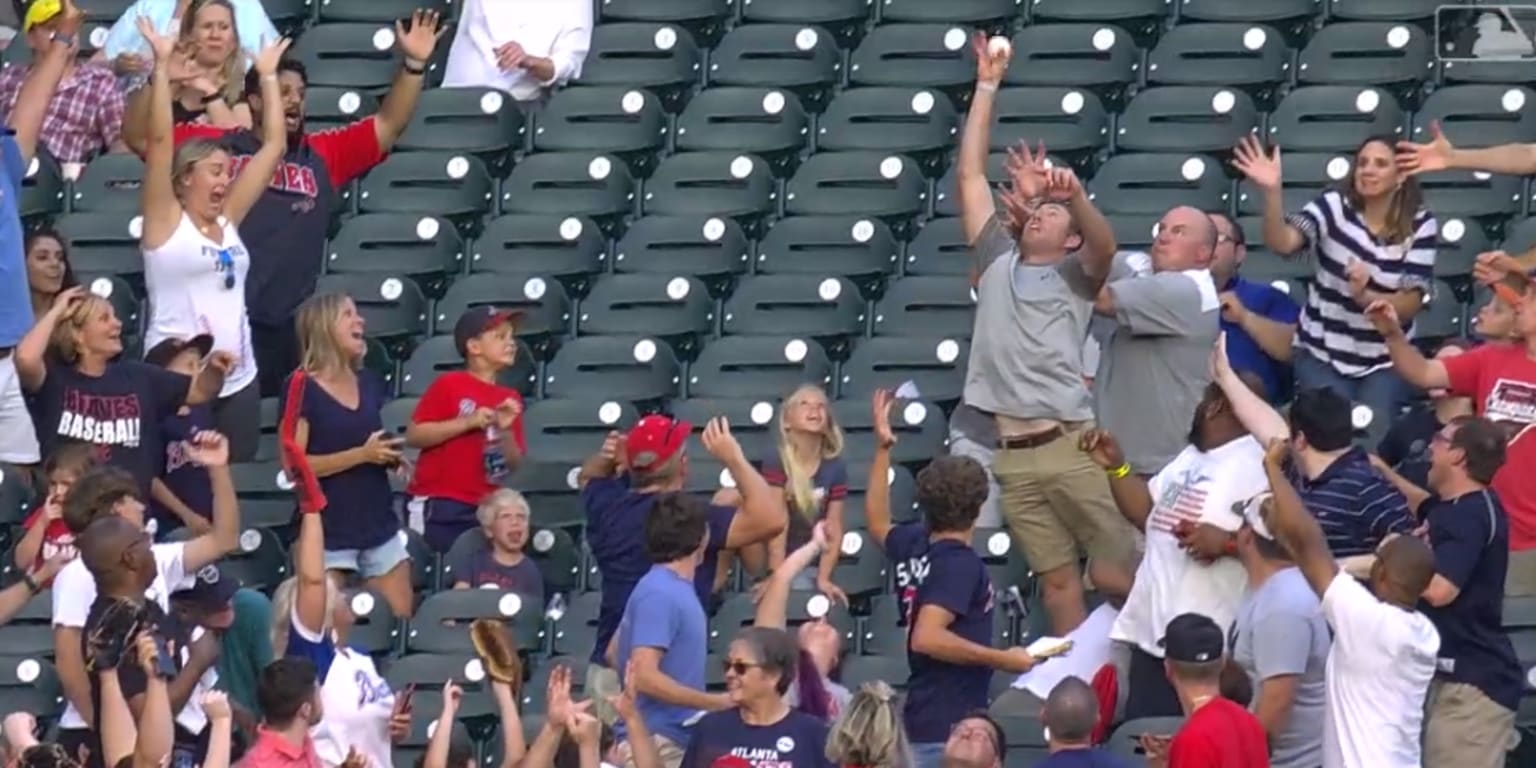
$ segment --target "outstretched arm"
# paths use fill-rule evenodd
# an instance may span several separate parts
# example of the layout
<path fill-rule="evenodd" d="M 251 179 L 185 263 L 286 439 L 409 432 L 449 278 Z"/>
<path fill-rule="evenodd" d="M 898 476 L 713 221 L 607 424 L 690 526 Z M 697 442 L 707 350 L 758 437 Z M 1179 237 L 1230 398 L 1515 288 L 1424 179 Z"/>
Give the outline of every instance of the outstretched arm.
<path fill-rule="evenodd" d="M 1282 440 L 1273 440 L 1268 444 L 1264 465 L 1273 496 L 1273 507 L 1266 522 L 1269 528 L 1286 548 L 1310 585 L 1320 597 L 1328 590 L 1339 570 L 1320 526 L 1308 511 L 1297 492 L 1285 474 L 1284 465 L 1289 455 L 1288 445 Z"/>

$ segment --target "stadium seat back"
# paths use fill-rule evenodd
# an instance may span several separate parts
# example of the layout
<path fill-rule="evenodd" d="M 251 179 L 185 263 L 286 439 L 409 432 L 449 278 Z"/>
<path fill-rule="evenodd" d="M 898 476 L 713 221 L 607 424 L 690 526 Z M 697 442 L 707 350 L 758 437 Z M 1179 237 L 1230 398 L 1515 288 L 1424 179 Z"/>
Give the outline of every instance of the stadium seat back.
<path fill-rule="evenodd" d="M 863 341 L 855 345 L 850 358 L 842 364 L 838 392 L 840 398 L 866 402 L 876 390 L 885 389 L 893 391 L 909 382 L 914 385 L 924 398 L 942 403 L 959 402 L 964 389 L 965 369 L 970 344 L 963 339 L 908 338 L 883 337 Z"/>
<path fill-rule="evenodd" d="M 755 266 L 757 274 L 835 274 L 857 280 L 874 278 L 894 271 L 899 261 L 900 246 L 888 225 L 878 219 L 828 216 L 795 216 L 778 221 L 759 243 Z"/>
<path fill-rule="evenodd" d="M 128 212 L 136 214 L 141 210 L 141 186 L 145 169 L 143 161 L 131 153 L 108 153 L 95 158 L 87 164 L 73 184 L 69 210 L 76 212 Z"/>
<path fill-rule="evenodd" d="M 1455 289 L 1448 283 L 1443 280 L 1436 280 L 1432 291 L 1427 297 L 1423 310 L 1414 317 L 1413 325 L 1416 339 L 1445 339 L 1463 336 L 1466 306 L 1459 301 Z"/>
<path fill-rule="evenodd" d="M 56 218 L 55 227 L 68 248 L 70 266 L 77 274 L 110 275 L 122 277 L 142 275 L 144 267 L 139 237 L 142 231 L 142 217 L 135 211 L 72 212 Z"/>
<path fill-rule="evenodd" d="M 1434 212 L 1437 218 L 1505 216 L 1517 213 L 1523 209 L 1524 178 L 1502 175 L 1495 175 L 1479 171 L 1446 171 L 1420 175 L 1419 179 L 1423 190 L 1425 207 Z"/>
<path fill-rule="evenodd" d="M 553 398 L 614 398 L 627 401 L 653 401 L 675 396 L 681 391 L 682 368 L 671 348 L 663 341 L 648 337 L 589 336 L 568 341 L 544 368 L 543 389 L 546 396 Z M 645 328 L 644 324 L 633 327 Z"/>
<path fill-rule="evenodd" d="M 316 294 L 335 292 L 350 296 L 366 323 L 365 332 L 370 337 L 380 339 L 397 339 L 421 334 L 426 331 L 430 314 L 426 297 L 416 283 L 404 275 L 355 273 L 325 275 L 320 278 L 316 288 Z"/>
<path fill-rule="evenodd" d="M 569 330 L 572 312 L 572 303 L 561 283 L 551 278 L 538 275 L 486 274 L 455 282 L 436 304 L 433 316 L 433 332 L 438 335 L 451 335 L 455 323 L 464 312 L 477 306 L 492 306 L 502 309 L 513 309 L 525 312 L 517 324 L 518 336 L 562 335 Z"/>
<path fill-rule="evenodd" d="M 788 183 L 785 201 L 786 212 L 792 215 L 860 215 L 884 217 L 905 217 L 915 215 L 924 207 L 928 187 L 916 162 L 902 156 L 876 152 L 830 152 L 811 155 Z"/>
<path fill-rule="evenodd" d="M 1247 0 L 1179 0 L 1178 13 L 1181 20 L 1208 22 L 1249 22 L 1253 23 L 1276 22 L 1308 18 L 1322 11 L 1322 0 L 1274 0 L 1261 4 L 1252 3 Z"/>
<path fill-rule="evenodd" d="M 1020 0 L 952 0 L 942 3 L 933 3 L 926 0 L 884 0 L 879 6 L 880 20 L 884 23 L 937 23 L 982 26 L 987 23 L 1006 19 L 1022 12 Z"/>
<path fill-rule="evenodd" d="M 474 654 L 475 650 L 469 635 L 469 623 L 476 619 L 495 619 L 504 623 L 517 648 L 531 650 L 541 648 L 543 629 L 543 606 L 515 592 L 491 589 L 451 589 L 428 595 L 417 609 L 407 631 L 407 649 L 414 653 L 451 654 Z"/>
<path fill-rule="evenodd" d="M 1529 143 L 1536 141 L 1536 111 L 1524 109 L 1528 104 L 1536 107 L 1536 92 L 1527 87 L 1475 84 L 1441 87 L 1432 92 L 1415 115 L 1412 136 L 1412 141 L 1425 142 L 1430 141 L 1430 126 L 1437 122 L 1453 144 L 1466 147 Z"/>
<path fill-rule="evenodd" d="M 1164 86 L 1141 91 L 1129 102 L 1117 125 L 1116 146 L 1123 151 L 1158 152 L 1227 152 L 1244 137 L 1255 134 L 1261 123 L 1261 115 L 1250 96 L 1243 91 L 1221 86 Z"/>
<path fill-rule="evenodd" d="M 927 462 L 935 455 L 943 455 L 948 438 L 948 418 L 941 407 L 928 400 L 909 400 L 901 403 L 891 417 L 891 427 L 898 437 L 898 443 L 891 451 L 891 463 L 916 464 Z M 833 412 L 846 437 L 844 458 L 849 461 L 867 461 L 872 458 L 875 446 L 873 417 L 868 402 L 864 400 L 840 400 L 833 403 Z"/>
<path fill-rule="evenodd" d="M 892 153 L 928 153 L 947 149 L 956 141 L 959 118 L 954 106 L 943 92 L 903 87 L 870 87 L 845 90 L 833 99 L 817 122 L 816 144 L 819 151 L 865 150 Z"/>
<path fill-rule="evenodd" d="M 811 25 L 779 24 L 755 24 L 737 27 L 726 34 L 711 53 L 707 81 L 712 87 L 717 85 L 792 89 L 808 97 L 836 83 L 841 75 L 841 54 L 832 35 L 824 29 Z"/>
<path fill-rule="evenodd" d="M 1434 270 L 1436 276 L 1453 279 L 1464 279 L 1470 276 L 1475 259 L 1479 254 L 1494 249 L 1486 231 L 1476 220 L 1457 217 L 1449 217 L 1438 221 L 1437 244 L 1437 255 Z"/>
<path fill-rule="evenodd" d="M 760 158 L 736 152 L 694 152 L 673 155 L 662 162 L 645 186 L 642 208 L 646 215 L 744 217 L 765 215 L 774 211 L 777 199 L 777 187 L 768 164 Z"/>
<path fill-rule="evenodd" d="M 728 420 L 733 435 L 742 446 L 745 455 L 756 457 L 776 455 L 776 441 L 779 434 L 779 397 L 749 398 L 720 399 L 692 398 L 677 400 L 670 404 L 671 415 L 701 427 L 713 418 L 722 417 Z M 689 449 L 693 455 L 707 455 L 698 433 L 690 436 Z M 793 391 L 792 387 L 780 394 L 786 396 Z M 827 369 L 829 375 L 831 368 L 829 363 Z"/>
<path fill-rule="evenodd" d="M 1331 18 L 1346 20 L 1381 21 L 1393 21 L 1427 20 L 1436 16 L 1436 9 L 1447 4 L 1436 0 L 1329 0 L 1329 14 Z"/>
<path fill-rule="evenodd" d="M 1239 86 L 1272 86 L 1288 79 L 1291 55 L 1284 39 L 1275 29 L 1260 25 L 1233 23 L 1197 23 L 1177 25 L 1170 29 L 1150 52 L 1147 67 L 1148 82 L 1155 84 L 1180 84 L 1230 87 Z"/>
<path fill-rule="evenodd" d="M 1351 153 L 1285 152 L 1283 156 L 1284 170 L 1282 194 L 1287 212 L 1299 210 L 1330 187 L 1349 183 L 1353 168 L 1354 157 Z M 1238 212 L 1242 215 L 1262 216 L 1264 211 L 1264 193 L 1247 180 L 1243 179 L 1238 182 Z"/>
<path fill-rule="evenodd" d="M 974 326 L 975 298 L 968 281 L 941 276 L 937 277 L 908 277 L 892 281 L 876 304 L 872 333 L 877 336 L 969 339 Z"/>
<path fill-rule="evenodd" d="M 25 170 L 18 194 L 17 207 L 19 215 L 24 218 L 56 214 L 64 211 L 66 200 L 66 185 L 59 164 L 40 146 Z"/>
<path fill-rule="evenodd" d="M 804 147 L 809 138 L 810 120 L 798 96 L 790 91 L 768 87 L 722 87 L 704 89 L 690 100 L 677 122 L 675 144 L 679 151 L 726 151 L 773 155 L 798 151 Z"/>
<path fill-rule="evenodd" d="M 377 113 L 379 106 L 378 98 L 372 94 L 354 88 L 315 86 L 305 89 L 304 114 L 305 130 L 313 132 L 343 127 L 353 122 Z"/>
<path fill-rule="evenodd" d="M 1299 84 L 1345 84 L 1354 85 L 1416 83 L 1432 75 L 1432 43 L 1423 29 L 1413 25 L 1394 22 L 1342 22 L 1327 25 L 1318 30 L 1299 55 L 1297 77 Z"/>
<path fill-rule="evenodd" d="M 591 219 L 555 214 L 509 214 L 490 219 L 474 241 L 469 258 L 469 267 L 472 274 L 487 273 L 546 274 L 562 278 L 595 274 L 602 271 L 606 256 L 607 241 L 602 231 Z"/>
<path fill-rule="evenodd" d="M 1146 18 L 1157 18 L 1168 14 L 1171 9 L 1166 8 L 1166 3 L 1153 0 L 1035 0 L 1031 5 L 1031 15 L 1033 19 L 1044 21 L 1091 22 L 1102 21 L 1119 21 Z"/>
<path fill-rule="evenodd" d="M 1395 96 L 1387 91 L 1370 86 L 1338 85 L 1311 85 L 1294 89 L 1285 96 L 1270 115 L 1268 133 L 1270 142 L 1277 143 L 1287 151 L 1353 152 L 1371 136 L 1402 135 L 1407 122 L 1405 114 Z"/>
<path fill-rule="evenodd" d="M 572 439 L 551 447 L 551 452 L 547 454 L 542 446 L 539 451 L 547 457 L 542 459 L 538 455 L 524 460 L 508 481 L 509 486 L 518 489 L 529 503 L 532 511 L 531 524 L 539 528 L 560 528 L 585 526 L 587 519 L 579 492 L 579 475 L 581 463 L 595 453 L 602 440 L 601 435 L 594 439 L 588 436 L 578 440 Z M 548 432 L 539 434 L 538 440 L 548 440 Z M 530 431 L 527 436 L 530 441 L 536 439 Z M 561 401 L 537 401 L 543 403 Z"/>
<path fill-rule="evenodd" d="M 309 28 L 294 44 L 288 55 L 305 65 L 308 86 L 329 86 L 378 92 L 388 87 L 400 69 L 399 57 L 395 50 L 395 31 L 392 23 L 338 22 L 317 24 Z"/>
<path fill-rule="evenodd" d="M 495 183 L 484 163 L 475 155 L 446 151 L 406 152 L 392 155 L 365 175 L 359 184 L 358 207 L 362 213 L 420 213 L 461 218 L 481 215 L 495 207 Z"/>
<path fill-rule="evenodd" d="M 438 151 L 461 152 L 479 155 L 504 154 L 521 146 L 525 129 L 523 112 L 510 94 L 496 89 L 479 87 L 433 88 L 424 90 L 408 125 L 395 147 L 395 151 Z"/>
<path fill-rule="evenodd" d="M 269 593 L 288 577 L 289 554 L 273 529 L 256 527 L 246 529 L 241 533 L 238 550 L 225 556 L 220 563 L 222 578 L 234 578 L 242 587 Z"/>
<path fill-rule="evenodd" d="M 399 19 L 410 19 L 416 10 L 429 10 L 437 12 L 446 18 L 452 10 L 449 4 L 443 0 L 420 2 L 416 0 L 317 0 L 319 22 L 373 22 L 383 24 L 392 23 Z"/>
<path fill-rule="evenodd" d="M 745 272 L 749 266 L 751 245 L 740 224 L 733 219 L 715 216 L 697 215 L 693 216 L 645 216 L 632 223 L 617 244 L 613 260 L 615 272 L 622 273 L 690 274 L 707 280 Z"/>
<path fill-rule="evenodd" d="M 536 153 L 519 163 L 502 186 L 502 208 L 503 212 L 608 217 L 628 214 L 633 209 L 636 184 L 627 166 L 619 159 L 600 153 Z"/>
<path fill-rule="evenodd" d="M 668 137 L 668 121 L 663 105 L 656 95 L 642 88 L 622 86 L 565 88 L 554 93 L 535 118 L 533 140 L 535 150 L 542 152 L 609 152 L 618 154 L 647 153 L 662 149 Z"/>
<path fill-rule="evenodd" d="M 907 244 L 903 266 L 904 274 L 910 276 L 943 276 L 962 279 L 971 274 L 975 261 L 958 217 L 930 219 Z"/>
<path fill-rule="evenodd" d="M 696 278 L 658 274 L 607 275 L 594 282 L 591 292 L 581 303 L 577 326 L 579 334 L 624 335 L 642 331 L 664 337 L 676 337 L 706 334 L 713 330 L 715 317 L 714 302 L 703 283 Z"/>
<path fill-rule="evenodd" d="M 770 417 L 775 403 L 802 384 L 813 383 L 828 388 L 832 385 L 833 366 L 824 348 L 813 340 L 785 335 L 754 335 L 750 336 L 731 336 L 709 341 L 689 368 L 688 391 L 690 398 L 738 399 L 760 399 L 768 402 Z"/>
<path fill-rule="evenodd" d="M 491 692 L 491 681 L 484 673 L 483 665 L 471 649 L 466 652 L 441 654 L 423 653 L 409 653 L 389 663 L 383 671 L 385 679 L 392 690 L 401 690 L 413 685 L 425 695 L 442 688 L 444 681 L 452 680 L 461 688 L 462 696 L 458 713 L 462 719 L 493 717 L 497 715 L 497 706 Z M 456 629 L 467 640 L 468 626 L 451 627 L 439 625 L 436 629 L 445 635 Z M 467 590 L 473 594 L 482 590 Z M 493 599 L 498 596 L 487 592 Z M 421 617 L 421 608 L 416 615 Z"/>
<path fill-rule="evenodd" d="M 1184 717 L 1156 717 L 1129 720 L 1116 727 L 1110 736 L 1105 748 L 1123 757 L 1141 759 L 1147 755 L 1140 745 L 1140 737 L 1147 734 L 1173 736 L 1184 724 Z"/>
<path fill-rule="evenodd" d="M 601 86 L 623 86 L 647 88 L 676 88 L 696 81 L 701 73 L 703 56 L 691 33 L 676 25 L 643 23 L 613 23 L 599 25 L 593 31 L 590 52 L 583 64 L 582 72 L 576 83 L 580 85 Z"/>
<path fill-rule="evenodd" d="M 1118 155 L 1111 158 L 1101 167 L 1088 186 L 1099 208 L 1108 213 L 1153 214 L 1160 215 L 1176 205 L 1187 205 L 1206 211 L 1224 211 L 1230 207 L 1231 186 L 1219 162 L 1212 157 L 1183 154 L 1147 153 Z"/>
<path fill-rule="evenodd" d="M 1110 119 L 1102 100 L 1096 92 L 1079 88 L 1059 86 L 1025 86 L 1001 89 L 998 93 L 994 105 L 995 120 L 991 134 L 991 151 L 1004 151 L 1025 140 L 1032 146 L 1042 141 L 1052 153 L 1084 153 L 1103 148 L 1108 143 L 1110 135 Z"/>
<path fill-rule="evenodd" d="M 568 478 L 565 469 L 574 469 L 583 461 L 598 452 L 609 431 L 625 431 L 639 420 L 639 414 L 631 405 L 606 398 L 583 398 L 579 399 L 546 399 L 530 403 L 524 417 L 524 428 L 529 443 L 540 446 L 539 462 L 559 463 L 568 461 L 568 466 L 551 475 L 542 486 L 552 490 L 564 484 Z M 577 490 L 573 482 L 566 489 L 569 493 Z"/>
<path fill-rule="evenodd" d="M 16 655 L 7 647 L 7 654 L 0 657 L 0 707 L 9 712 L 30 712 L 39 720 L 51 719 L 60 713 L 64 705 L 63 689 L 57 671 L 52 662 L 41 655 Z"/>
<path fill-rule="evenodd" d="M 976 63 L 970 40 L 970 27 L 939 23 L 889 24 L 875 27 L 851 54 L 848 79 L 854 86 L 892 86 L 943 89 L 967 88 L 975 79 Z M 939 5 L 949 7 L 947 2 Z"/>
<path fill-rule="evenodd" d="M 1079 87 L 1084 88 L 1117 89 L 1137 82 L 1142 57 L 1132 37 L 1122 29 L 1108 25 L 1043 23 L 1026 26 L 1012 38 L 1013 56 L 1005 76 L 1005 82 L 1010 85 Z"/>
<path fill-rule="evenodd" d="M 465 258 L 465 242 L 451 222 L 434 216 L 414 216 L 385 213 L 366 213 L 344 221 L 340 230 L 326 245 L 326 271 L 336 273 L 351 272 L 404 274 L 424 282 L 441 281 L 461 271 Z"/>
<path fill-rule="evenodd" d="M 732 297 L 724 304 L 723 331 L 728 334 L 778 335 L 832 338 L 858 336 L 864 331 L 867 312 L 866 303 L 854 285 L 844 278 L 803 275 L 764 275 L 743 280 Z"/>

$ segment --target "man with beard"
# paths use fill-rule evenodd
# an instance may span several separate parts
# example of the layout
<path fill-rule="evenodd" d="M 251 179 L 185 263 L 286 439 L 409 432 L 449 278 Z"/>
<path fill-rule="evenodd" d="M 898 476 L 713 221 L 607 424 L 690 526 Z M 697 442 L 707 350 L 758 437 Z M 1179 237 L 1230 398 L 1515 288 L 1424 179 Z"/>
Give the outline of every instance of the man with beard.
<path fill-rule="evenodd" d="M 410 122 L 421 92 L 426 68 L 440 34 L 438 13 L 418 9 L 408 28 L 397 22 L 394 39 L 405 60 L 378 113 L 340 128 L 310 133 L 304 131 L 304 105 L 308 74 L 301 63 L 287 59 L 279 64 L 278 75 L 289 135 L 286 154 L 268 189 L 240 225 L 240 235 L 252 255 L 246 287 L 252 338 L 263 397 L 278 396 L 285 377 L 298 365 L 298 349 L 293 327 L 293 311 L 312 294 L 323 263 L 325 239 L 341 190 L 382 161 Z M 181 124 L 175 130 L 176 144 L 195 138 L 224 138 L 238 172 L 262 144 L 259 130 L 241 129 L 230 131 L 206 124 Z M 142 153 L 148 122 L 148 89 L 141 89 L 130 99 L 124 132 L 131 146 Z M 246 76 L 244 92 L 253 114 L 261 114 L 260 78 L 253 68 Z M 252 456 L 233 456 L 234 461 L 250 461 Z"/>
<path fill-rule="evenodd" d="M 317 671 L 313 663 L 306 658 L 286 657 L 274 661 L 263 670 L 258 683 L 257 696 L 263 720 L 255 741 L 239 764 L 244 768 L 322 768 L 309 730 L 321 721 L 323 714 Z"/>
<path fill-rule="evenodd" d="M 1193 415 L 1188 445 L 1158 473 L 1147 480 L 1132 471 L 1115 435 L 1097 430 L 1085 434 L 1080 445 L 1109 476 L 1111 489 L 1119 509 L 1132 524 L 1146 533 L 1146 548 L 1130 594 L 1112 629 L 1111 639 L 1130 645 L 1130 661 L 1123 683 L 1128 692 L 1124 718 L 1179 717 L 1185 713 L 1164 668 L 1163 636 L 1169 623 L 1178 615 L 1195 612 L 1211 618 L 1220 626 L 1231 626 L 1248 582 L 1241 563 L 1232 557 L 1209 559 L 1189 553 L 1191 531 L 1203 524 L 1224 532 L 1236 532 L 1244 521 L 1233 507 L 1261 493 L 1268 484 L 1262 470 L 1263 448 L 1239 422 L 1225 393 L 1215 383 L 1208 385 Z M 1243 373 L 1244 380 L 1253 391 L 1263 393 L 1263 383 L 1253 374 Z M 1225 354 L 1219 347 L 1212 354 Z"/>

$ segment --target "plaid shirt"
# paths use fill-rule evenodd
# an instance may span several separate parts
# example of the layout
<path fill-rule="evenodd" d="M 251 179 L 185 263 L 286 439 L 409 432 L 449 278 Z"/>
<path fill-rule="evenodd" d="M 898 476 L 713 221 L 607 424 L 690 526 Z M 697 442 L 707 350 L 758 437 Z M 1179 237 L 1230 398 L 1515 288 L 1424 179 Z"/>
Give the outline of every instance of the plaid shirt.
<path fill-rule="evenodd" d="M 117 85 L 117 78 L 109 69 L 99 64 L 80 62 L 65 76 L 49 105 L 41 131 L 41 142 L 58 162 L 84 163 L 97 153 L 107 149 L 121 138 L 126 100 Z M 9 65 L 0 70 L 0 113 L 8 117 L 12 111 L 30 66 Z"/>

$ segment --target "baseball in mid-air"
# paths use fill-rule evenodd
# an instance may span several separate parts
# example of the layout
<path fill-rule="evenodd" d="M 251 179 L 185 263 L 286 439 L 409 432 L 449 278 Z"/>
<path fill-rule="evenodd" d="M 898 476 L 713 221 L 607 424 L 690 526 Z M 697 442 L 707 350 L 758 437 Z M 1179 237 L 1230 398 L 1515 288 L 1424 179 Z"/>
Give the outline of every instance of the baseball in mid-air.
<path fill-rule="evenodd" d="M 989 54 L 994 57 L 1006 57 L 1011 55 L 1011 43 L 1008 38 L 1001 36 L 994 36 L 989 40 L 987 48 Z"/>

